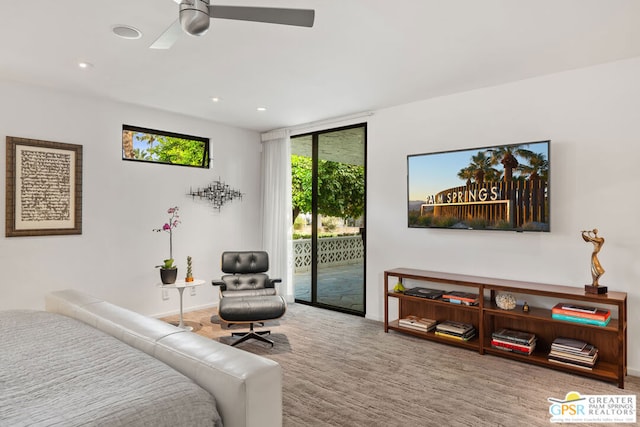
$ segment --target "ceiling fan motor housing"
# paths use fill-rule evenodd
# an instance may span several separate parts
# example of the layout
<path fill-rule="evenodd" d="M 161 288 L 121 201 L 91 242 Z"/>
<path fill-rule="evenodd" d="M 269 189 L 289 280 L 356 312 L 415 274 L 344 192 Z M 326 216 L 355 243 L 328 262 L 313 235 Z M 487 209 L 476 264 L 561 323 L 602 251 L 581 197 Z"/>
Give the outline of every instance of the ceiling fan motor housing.
<path fill-rule="evenodd" d="M 195 36 L 200 36 L 206 33 L 209 27 L 210 22 L 209 9 L 209 4 L 208 0 L 185 0 L 180 3 L 180 9 L 179 16 L 181 25 L 184 31 L 189 34 Z"/>

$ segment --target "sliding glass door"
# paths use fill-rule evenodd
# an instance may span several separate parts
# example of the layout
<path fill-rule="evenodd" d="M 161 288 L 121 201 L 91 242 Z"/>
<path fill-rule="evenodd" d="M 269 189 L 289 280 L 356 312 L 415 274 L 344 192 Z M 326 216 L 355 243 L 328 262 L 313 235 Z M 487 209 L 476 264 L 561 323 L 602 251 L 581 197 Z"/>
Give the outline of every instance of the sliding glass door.
<path fill-rule="evenodd" d="M 366 124 L 353 126 L 292 137 L 292 188 L 294 228 L 294 284 L 296 301 L 360 315 L 365 314 L 365 192 Z"/>

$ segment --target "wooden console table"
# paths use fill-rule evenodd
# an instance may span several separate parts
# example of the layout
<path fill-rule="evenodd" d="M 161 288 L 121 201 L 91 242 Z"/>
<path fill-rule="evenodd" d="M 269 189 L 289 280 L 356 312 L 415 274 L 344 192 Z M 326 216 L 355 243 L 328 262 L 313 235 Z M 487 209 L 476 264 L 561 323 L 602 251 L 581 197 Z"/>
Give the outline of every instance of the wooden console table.
<path fill-rule="evenodd" d="M 624 389 L 624 379 L 627 373 L 627 294 L 623 292 L 610 292 L 604 295 L 586 294 L 583 288 L 535 283 L 405 268 L 384 271 L 384 332 L 392 330 L 477 351 L 481 354 L 490 354 L 615 383 Z M 612 318 L 607 326 L 595 326 L 553 319 L 550 309 L 532 306 L 525 313 L 520 305 L 513 310 L 502 310 L 495 305 L 495 295 L 501 292 L 515 294 L 521 297 L 534 296 L 548 298 L 556 302 L 590 303 L 610 309 Z M 389 301 L 397 300 L 399 319 L 411 315 L 442 321 L 450 320 L 474 324 L 477 332 L 476 337 L 469 341 L 461 341 L 439 336 L 432 332 L 425 332 L 401 327 L 397 319 L 389 321 Z M 547 359 L 553 340 L 558 337 L 574 338 L 587 342 L 598 348 L 598 360 L 592 370 L 554 363 Z M 477 294 L 481 297 L 477 306 L 453 304 L 445 301 L 410 296 L 395 292 L 389 281 L 391 277 L 402 283 L 407 279 L 427 283 L 414 285 L 445 290 L 450 290 L 447 286 Z M 533 333 L 538 338 L 535 350 L 530 356 L 491 348 L 492 332 L 505 328 Z"/>

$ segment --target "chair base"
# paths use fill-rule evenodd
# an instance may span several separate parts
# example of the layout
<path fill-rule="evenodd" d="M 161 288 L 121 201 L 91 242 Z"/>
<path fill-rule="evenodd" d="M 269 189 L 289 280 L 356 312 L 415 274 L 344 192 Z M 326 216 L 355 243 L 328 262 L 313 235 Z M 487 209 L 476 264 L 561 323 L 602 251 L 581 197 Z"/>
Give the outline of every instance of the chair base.
<path fill-rule="evenodd" d="M 250 339 L 254 339 L 270 344 L 273 348 L 274 342 L 264 337 L 263 335 L 270 335 L 270 330 L 264 331 L 254 331 L 254 323 L 250 323 L 250 330 L 247 332 L 233 332 L 231 336 L 241 337 L 240 339 L 232 343 L 231 346 L 235 346 Z M 257 323 L 262 323 L 261 321 Z"/>
<path fill-rule="evenodd" d="M 225 321 L 227 329 L 228 328 L 230 328 L 234 326 L 239 324 L 240 323 L 226 322 Z M 256 322 L 254 323 L 261 327 L 265 326 L 264 325 L 264 322 Z M 232 335 L 235 334 L 245 334 L 243 333 L 232 333 Z"/>

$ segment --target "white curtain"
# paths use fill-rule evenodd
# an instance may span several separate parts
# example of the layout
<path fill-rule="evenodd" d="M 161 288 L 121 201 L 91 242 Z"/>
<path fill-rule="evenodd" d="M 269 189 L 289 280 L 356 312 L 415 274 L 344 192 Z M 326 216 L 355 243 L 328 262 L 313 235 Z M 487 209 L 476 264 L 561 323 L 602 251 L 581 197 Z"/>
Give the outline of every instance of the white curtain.
<path fill-rule="evenodd" d="M 292 274 L 293 268 L 292 243 L 292 226 L 290 136 L 290 130 L 278 130 L 261 135 L 262 143 L 262 211 L 263 249 L 269 253 L 270 267 L 269 273 L 271 277 L 281 278 L 282 282 L 278 287 L 279 294 L 284 296 L 288 302 L 294 302 L 294 291 Z"/>

